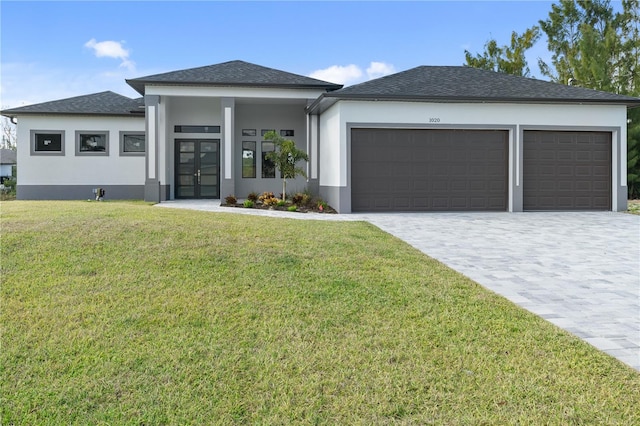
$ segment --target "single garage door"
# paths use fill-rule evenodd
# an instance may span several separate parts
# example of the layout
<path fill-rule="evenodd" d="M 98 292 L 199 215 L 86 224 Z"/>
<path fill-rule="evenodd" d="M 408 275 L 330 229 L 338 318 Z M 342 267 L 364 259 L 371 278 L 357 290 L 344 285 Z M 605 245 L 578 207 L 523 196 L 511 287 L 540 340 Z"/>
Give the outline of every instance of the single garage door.
<path fill-rule="evenodd" d="M 528 211 L 543 210 L 611 210 L 611 180 L 612 136 L 609 132 L 537 131 L 525 131 L 523 142 L 523 209 Z"/>
<path fill-rule="evenodd" d="M 507 131 L 481 130 L 374 129 L 351 129 L 351 189 L 352 211 L 357 212 L 382 211 L 503 211 L 507 210 L 508 152 L 508 135 Z"/>

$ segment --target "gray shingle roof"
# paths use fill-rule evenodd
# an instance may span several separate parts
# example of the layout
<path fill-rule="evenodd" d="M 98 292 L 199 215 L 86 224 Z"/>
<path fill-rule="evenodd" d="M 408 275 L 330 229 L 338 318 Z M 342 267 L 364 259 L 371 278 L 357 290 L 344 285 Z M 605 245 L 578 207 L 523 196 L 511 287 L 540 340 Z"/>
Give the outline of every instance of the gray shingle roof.
<path fill-rule="evenodd" d="M 17 151 L 9 149 L 4 148 L 0 149 L 0 164 L 16 164 L 16 152 Z"/>
<path fill-rule="evenodd" d="M 465 101 L 502 102 L 558 102 L 581 103 L 610 103 L 625 104 L 629 106 L 640 106 L 640 99 L 637 98 L 566 85 L 463 66 L 422 66 L 351 86 L 323 95 L 326 98 L 346 99 L 350 98 L 373 99 L 388 99 L 423 100 L 459 102 Z"/>
<path fill-rule="evenodd" d="M 323 89 L 328 91 L 339 89 L 342 85 L 327 82 L 300 75 L 294 74 L 237 60 L 218 64 L 182 70 L 127 80 L 127 83 L 142 95 L 146 84 L 196 85 L 217 86 L 255 87 L 272 87 L 300 89 L 305 88 Z"/>
<path fill-rule="evenodd" d="M 25 106 L 5 110 L 1 111 L 2 115 L 13 117 L 25 114 L 65 114 L 100 115 L 127 116 L 144 116 L 144 109 L 139 107 L 144 106 L 144 98 L 132 99 L 115 93 L 110 91 L 103 92 Z"/>

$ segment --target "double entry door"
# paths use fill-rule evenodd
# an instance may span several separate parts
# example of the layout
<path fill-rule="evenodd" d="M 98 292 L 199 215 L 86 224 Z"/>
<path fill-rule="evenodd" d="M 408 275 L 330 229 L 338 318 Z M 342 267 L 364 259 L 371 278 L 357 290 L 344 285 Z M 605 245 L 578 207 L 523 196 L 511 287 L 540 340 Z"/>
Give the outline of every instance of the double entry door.
<path fill-rule="evenodd" d="M 220 199 L 220 180 L 219 176 L 220 166 L 220 139 L 201 140 L 187 139 L 175 140 L 175 168 L 175 198 L 203 198 Z"/>

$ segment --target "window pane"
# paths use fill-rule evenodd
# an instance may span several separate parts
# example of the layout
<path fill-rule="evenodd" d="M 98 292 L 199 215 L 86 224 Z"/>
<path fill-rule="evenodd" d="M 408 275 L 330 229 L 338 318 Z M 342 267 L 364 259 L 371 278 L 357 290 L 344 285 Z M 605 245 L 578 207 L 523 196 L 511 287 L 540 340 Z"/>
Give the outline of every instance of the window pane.
<path fill-rule="evenodd" d="M 123 137 L 123 152 L 145 152 L 145 135 L 139 135 L 135 134 L 131 135 L 126 133 Z"/>
<path fill-rule="evenodd" d="M 244 141 L 242 144 L 242 178 L 256 178 L 256 142 Z"/>
<path fill-rule="evenodd" d="M 106 142 L 106 135 L 102 134 L 80 134 L 80 141 L 79 152 L 105 152 L 107 147 Z"/>
<path fill-rule="evenodd" d="M 200 152 L 217 152 L 218 148 L 218 142 L 206 142 L 202 141 L 200 145 Z"/>
<path fill-rule="evenodd" d="M 275 150 L 275 146 L 273 142 L 262 142 L 262 178 L 275 178 L 275 167 L 274 163 L 270 160 L 265 157 L 270 152 Z"/>
<path fill-rule="evenodd" d="M 192 197 L 195 195 L 194 186 L 178 186 L 177 189 L 177 196 L 180 197 Z"/>
<path fill-rule="evenodd" d="M 60 152 L 62 149 L 62 134 L 45 134 L 41 133 L 35 135 L 35 151 L 55 151 Z"/>
<path fill-rule="evenodd" d="M 180 152 L 195 152 L 195 143 L 193 142 L 189 142 L 181 141 L 179 146 Z"/>
<path fill-rule="evenodd" d="M 191 125 L 185 125 L 183 126 L 174 126 L 174 132 L 177 133 L 220 133 L 220 126 L 210 125 L 205 126 Z"/>

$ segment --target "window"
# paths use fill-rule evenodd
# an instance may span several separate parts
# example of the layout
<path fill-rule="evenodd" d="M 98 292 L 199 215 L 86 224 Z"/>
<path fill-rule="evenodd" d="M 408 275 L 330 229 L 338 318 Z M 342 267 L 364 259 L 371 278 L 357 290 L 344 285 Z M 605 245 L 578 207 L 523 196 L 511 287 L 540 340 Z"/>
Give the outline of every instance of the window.
<path fill-rule="evenodd" d="M 31 155 L 64 155 L 64 131 L 43 131 L 31 130 Z"/>
<path fill-rule="evenodd" d="M 266 158 L 266 155 L 270 152 L 275 151 L 275 143 L 267 141 L 262 141 L 262 178 L 275 178 L 275 167 L 274 162 Z"/>
<path fill-rule="evenodd" d="M 174 132 L 177 133 L 220 133 L 221 126 L 207 125 L 208 126 L 199 125 L 182 125 L 180 126 L 174 126 Z"/>
<path fill-rule="evenodd" d="M 146 140 L 144 132 L 134 132 L 120 131 L 120 156 L 144 156 L 146 147 Z"/>
<path fill-rule="evenodd" d="M 290 129 L 282 129 L 284 130 L 280 130 L 280 136 L 285 137 L 293 137 L 295 134 L 294 130 Z"/>
<path fill-rule="evenodd" d="M 242 141 L 242 178 L 256 178 L 256 141 Z"/>
<path fill-rule="evenodd" d="M 104 131 L 76 131 L 76 155 L 91 155 L 108 156 L 108 132 Z"/>
<path fill-rule="evenodd" d="M 262 129 L 261 131 L 261 135 L 264 136 L 268 133 L 271 132 L 275 132 L 275 130 L 273 129 Z"/>

